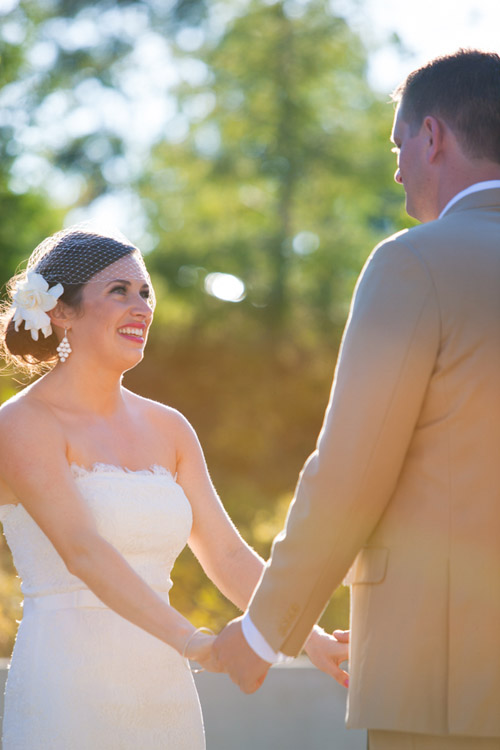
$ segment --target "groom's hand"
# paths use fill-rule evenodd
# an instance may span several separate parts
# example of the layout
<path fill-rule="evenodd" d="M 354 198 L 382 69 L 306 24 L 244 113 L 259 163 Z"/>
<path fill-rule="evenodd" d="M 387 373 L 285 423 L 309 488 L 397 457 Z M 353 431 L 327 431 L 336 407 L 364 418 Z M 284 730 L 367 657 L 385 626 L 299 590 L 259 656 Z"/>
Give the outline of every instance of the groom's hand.
<path fill-rule="evenodd" d="M 213 647 L 219 664 L 230 677 L 234 683 L 238 685 L 242 691 L 248 694 L 256 691 L 264 681 L 271 664 L 258 656 L 248 644 L 243 634 L 240 622 L 241 618 L 237 618 L 226 625 L 217 638 Z"/>

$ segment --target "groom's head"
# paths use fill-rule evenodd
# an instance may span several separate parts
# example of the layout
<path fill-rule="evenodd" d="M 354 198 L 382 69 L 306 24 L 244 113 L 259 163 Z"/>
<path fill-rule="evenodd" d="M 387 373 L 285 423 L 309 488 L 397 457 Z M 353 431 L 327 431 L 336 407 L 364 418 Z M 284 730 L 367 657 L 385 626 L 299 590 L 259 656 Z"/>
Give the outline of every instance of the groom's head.
<path fill-rule="evenodd" d="M 418 132 L 426 115 L 432 115 L 443 120 L 454 133 L 464 152 L 472 158 L 483 158 L 500 164 L 500 57 L 497 53 L 474 50 L 460 50 L 453 54 L 436 58 L 424 66 L 410 73 L 406 80 L 398 86 L 392 96 L 393 100 L 399 103 L 399 108 L 404 120 L 408 123 L 412 134 Z"/>
<path fill-rule="evenodd" d="M 398 168 L 395 175 L 396 181 L 405 187 L 407 212 L 422 222 L 436 219 L 448 201 L 459 191 L 476 182 L 500 178 L 500 55 L 473 50 L 461 50 L 454 54 L 437 58 L 409 75 L 393 94 L 397 107 L 392 136 L 398 158 Z"/>

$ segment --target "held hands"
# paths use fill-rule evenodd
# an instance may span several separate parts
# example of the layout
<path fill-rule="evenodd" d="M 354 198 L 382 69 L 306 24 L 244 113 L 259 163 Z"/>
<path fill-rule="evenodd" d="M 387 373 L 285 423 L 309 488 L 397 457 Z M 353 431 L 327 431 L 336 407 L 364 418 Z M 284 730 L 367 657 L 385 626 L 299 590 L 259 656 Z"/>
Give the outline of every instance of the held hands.
<path fill-rule="evenodd" d="M 215 654 L 213 648 L 216 638 L 215 634 L 205 628 L 199 628 L 193 632 L 186 642 L 184 647 L 183 656 L 191 661 L 197 662 L 202 669 L 192 671 L 202 671 L 219 672 L 224 671 Z"/>
<path fill-rule="evenodd" d="M 189 659 L 198 662 L 203 669 L 213 672 L 226 672 L 234 683 L 245 693 L 250 694 L 260 688 L 266 677 L 271 664 L 258 656 L 248 644 L 243 634 L 240 617 L 228 623 L 218 636 L 199 631 L 195 631 L 186 643 L 183 655 Z M 349 674 L 339 665 L 348 660 L 349 650 L 349 631 L 335 630 L 332 636 L 316 626 L 306 642 L 305 650 L 312 663 L 319 669 L 335 679 L 338 683 L 347 688 L 349 684 Z"/>
<path fill-rule="evenodd" d="M 243 634 L 241 626 L 241 618 L 237 618 L 226 625 L 217 638 L 214 646 L 214 650 L 220 666 L 223 671 L 227 672 L 234 683 L 239 686 L 242 691 L 247 694 L 255 692 L 263 683 L 271 664 L 258 656 L 248 644 Z"/>
<path fill-rule="evenodd" d="M 341 663 L 348 660 L 349 652 L 349 631 L 336 630 L 331 636 L 319 627 L 315 627 L 306 643 L 305 650 L 312 663 L 319 669 L 334 678 L 338 683 L 347 688 L 349 685 L 349 674 L 340 667 Z"/>

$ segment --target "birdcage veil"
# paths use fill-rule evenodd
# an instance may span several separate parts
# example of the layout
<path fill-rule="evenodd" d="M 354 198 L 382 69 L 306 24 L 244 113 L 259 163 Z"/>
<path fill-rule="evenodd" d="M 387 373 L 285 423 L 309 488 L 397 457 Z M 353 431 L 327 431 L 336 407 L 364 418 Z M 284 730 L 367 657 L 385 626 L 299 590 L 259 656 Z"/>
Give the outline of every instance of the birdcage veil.
<path fill-rule="evenodd" d="M 150 290 L 150 303 L 154 305 L 154 294 L 150 278 L 140 250 L 116 229 L 104 228 L 93 223 L 87 223 L 75 225 L 54 234 L 44 240 L 33 250 L 26 267 L 26 274 L 33 272 L 42 276 L 49 285 L 62 284 L 64 288 L 69 285 L 86 284 L 95 281 L 104 282 L 116 278 L 114 264 L 120 259 L 120 278 L 146 280 Z"/>

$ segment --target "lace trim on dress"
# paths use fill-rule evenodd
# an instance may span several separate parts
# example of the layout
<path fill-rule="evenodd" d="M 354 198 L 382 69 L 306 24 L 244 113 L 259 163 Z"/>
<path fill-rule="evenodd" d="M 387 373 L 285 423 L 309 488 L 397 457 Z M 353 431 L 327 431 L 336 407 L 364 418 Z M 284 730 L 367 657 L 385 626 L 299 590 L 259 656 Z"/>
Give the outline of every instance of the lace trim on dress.
<path fill-rule="evenodd" d="M 108 463 L 96 462 L 90 467 L 85 467 L 73 461 L 70 465 L 70 469 L 76 477 L 82 477 L 91 474 L 101 474 L 105 473 L 147 476 L 166 476 L 170 477 L 175 481 L 176 478 L 169 469 L 161 465 L 154 464 L 147 468 L 136 470 L 132 470 L 126 467 Z"/>
<path fill-rule="evenodd" d="M 152 464 L 149 468 L 137 470 L 133 470 L 117 465 L 98 462 L 94 463 L 90 468 L 84 467 L 72 461 L 70 468 L 75 478 L 82 478 L 89 475 L 100 474 L 115 474 L 145 476 L 159 476 L 171 478 L 173 482 L 177 483 L 177 475 L 173 475 L 171 471 L 165 467 L 157 464 Z M 12 503 L 8 504 L 0 505 L 0 522 L 3 523 L 10 512 L 14 509 L 23 508 L 22 503 Z"/>

